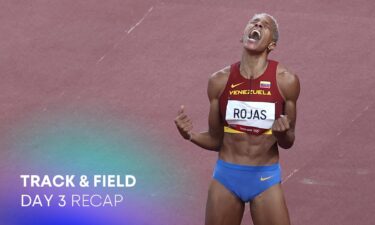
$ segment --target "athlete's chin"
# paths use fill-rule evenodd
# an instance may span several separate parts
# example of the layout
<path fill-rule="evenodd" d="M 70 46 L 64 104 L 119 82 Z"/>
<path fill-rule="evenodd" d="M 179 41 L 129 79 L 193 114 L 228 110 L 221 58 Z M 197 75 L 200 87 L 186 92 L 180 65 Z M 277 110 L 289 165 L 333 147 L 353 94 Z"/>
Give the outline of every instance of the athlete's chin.
<path fill-rule="evenodd" d="M 260 43 L 249 42 L 245 42 L 243 46 L 246 50 L 253 51 L 259 51 L 261 47 L 260 44 Z"/>
<path fill-rule="evenodd" d="M 264 51 L 264 49 L 256 46 L 246 46 L 245 44 L 244 48 L 248 53 L 257 54 L 263 53 Z"/>

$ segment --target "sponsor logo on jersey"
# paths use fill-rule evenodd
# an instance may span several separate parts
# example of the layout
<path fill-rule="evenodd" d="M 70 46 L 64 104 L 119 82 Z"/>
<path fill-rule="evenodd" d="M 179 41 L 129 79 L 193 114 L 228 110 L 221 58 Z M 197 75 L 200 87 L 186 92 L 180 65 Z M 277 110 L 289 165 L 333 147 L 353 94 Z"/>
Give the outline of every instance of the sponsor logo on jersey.
<path fill-rule="evenodd" d="M 231 87 L 232 89 L 244 83 L 245 82 L 240 82 L 242 83 L 232 84 L 231 83 Z"/>

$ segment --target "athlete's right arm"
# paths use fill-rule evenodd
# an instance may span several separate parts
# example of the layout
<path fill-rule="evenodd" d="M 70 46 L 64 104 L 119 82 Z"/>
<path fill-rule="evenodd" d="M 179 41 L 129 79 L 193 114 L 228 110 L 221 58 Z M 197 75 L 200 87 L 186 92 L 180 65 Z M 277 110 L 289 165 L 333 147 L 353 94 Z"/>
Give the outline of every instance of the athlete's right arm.
<path fill-rule="evenodd" d="M 207 91 L 210 104 L 208 123 L 209 127 L 208 131 L 202 132 L 195 132 L 191 131 L 192 125 L 190 119 L 186 119 L 187 117 L 184 112 L 180 110 L 178 115 L 175 120 L 176 125 L 179 130 L 181 134 L 185 139 L 189 139 L 195 144 L 203 148 L 208 150 L 219 151 L 222 143 L 223 137 L 223 124 L 220 115 L 219 99 L 220 95 L 225 87 L 230 69 L 231 68 L 227 67 L 215 73 L 209 79 Z M 187 122 L 189 123 L 182 123 Z"/>

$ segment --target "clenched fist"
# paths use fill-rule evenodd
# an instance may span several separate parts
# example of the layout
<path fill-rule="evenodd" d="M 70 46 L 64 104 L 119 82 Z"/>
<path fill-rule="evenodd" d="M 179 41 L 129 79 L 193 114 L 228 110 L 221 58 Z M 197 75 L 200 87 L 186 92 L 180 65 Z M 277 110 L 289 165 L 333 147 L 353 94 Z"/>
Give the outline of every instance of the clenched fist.
<path fill-rule="evenodd" d="M 276 137 L 285 134 L 290 128 L 290 120 L 289 120 L 287 115 L 281 115 L 278 119 L 274 121 L 272 128 L 272 131 L 273 133 Z"/>
<path fill-rule="evenodd" d="M 174 121 L 176 125 L 178 130 L 183 138 L 189 140 L 191 140 L 192 136 L 191 129 L 192 131 L 193 126 L 191 121 L 189 117 L 185 114 L 184 109 L 184 107 L 183 104 L 178 112 L 177 116 Z"/>

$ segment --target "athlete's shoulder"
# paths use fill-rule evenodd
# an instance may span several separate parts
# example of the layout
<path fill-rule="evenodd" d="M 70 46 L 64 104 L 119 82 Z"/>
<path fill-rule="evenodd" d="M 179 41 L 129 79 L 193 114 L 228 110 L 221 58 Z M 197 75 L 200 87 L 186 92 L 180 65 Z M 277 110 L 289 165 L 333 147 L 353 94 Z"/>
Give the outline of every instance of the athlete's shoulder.
<path fill-rule="evenodd" d="M 230 66 L 227 66 L 222 69 L 218 71 L 217 71 L 210 76 L 209 80 L 215 82 L 219 82 L 225 80 L 227 80 L 229 76 L 230 72 Z"/>
<path fill-rule="evenodd" d="M 222 69 L 214 73 L 209 77 L 208 86 L 208 93 L 210 97 L 218 97 L 224 89 L 228 80 L 230 73 L 230 66 L 227 66 Z"/>
<path fill-rule="evenodd" d="M 280 89 L 284 97 L 289 98 L 297 99 L 299 95 L 300 91 L 300 86 L 299 77 L 293 72 L 285 66 L 279 63 L 278 64 L 276 73 L 277 77 L 277 82 Z"/>
<path fill-rule="evenodd" d="M 299 79 L 297 75 L 285 66 L 282 64 L 278 63 L 277 70 L 277 75 L 278 79 L 282 79 L 289 82 L 299 82 Z"/>

